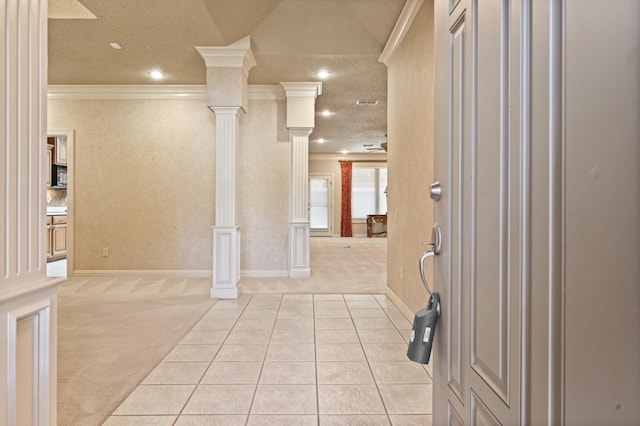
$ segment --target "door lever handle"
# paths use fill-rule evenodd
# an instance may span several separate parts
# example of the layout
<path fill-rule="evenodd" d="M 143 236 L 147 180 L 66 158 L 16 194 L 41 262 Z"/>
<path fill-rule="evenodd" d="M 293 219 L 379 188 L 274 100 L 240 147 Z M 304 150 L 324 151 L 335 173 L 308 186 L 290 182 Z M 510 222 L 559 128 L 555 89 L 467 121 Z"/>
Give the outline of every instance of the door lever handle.
<path fill-rule="evenodd" d="M 436 254 L 433 250 L 428 250 L 423 253 L 420 259 L 419 264 L 419 268 L 421 279 L 426 290 L 430 297 L 432 295 L 432 291 L 429 287 L 425 274 L 424 269 L 424 263 L 427 258 L 432 257 Z M 433 248 L 433 244 L 430 243 L 430 244 Z"/>

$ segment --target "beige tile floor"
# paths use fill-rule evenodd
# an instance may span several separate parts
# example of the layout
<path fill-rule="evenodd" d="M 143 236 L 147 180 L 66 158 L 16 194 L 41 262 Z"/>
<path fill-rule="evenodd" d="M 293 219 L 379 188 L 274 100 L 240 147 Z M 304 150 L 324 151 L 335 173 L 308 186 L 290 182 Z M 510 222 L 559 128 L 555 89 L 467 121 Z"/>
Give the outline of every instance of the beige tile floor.
<path fill-rule="evenodd" d="M 411 325 L 387 297 L 380 294 L 244 294 L 236 301 L 218 301 L 184 338 L 122 403 L 107 420 L 106 425 L 431 425 L 432 378 L 427 367 L 409 361 L 406 356 L 407 341 Z"/>

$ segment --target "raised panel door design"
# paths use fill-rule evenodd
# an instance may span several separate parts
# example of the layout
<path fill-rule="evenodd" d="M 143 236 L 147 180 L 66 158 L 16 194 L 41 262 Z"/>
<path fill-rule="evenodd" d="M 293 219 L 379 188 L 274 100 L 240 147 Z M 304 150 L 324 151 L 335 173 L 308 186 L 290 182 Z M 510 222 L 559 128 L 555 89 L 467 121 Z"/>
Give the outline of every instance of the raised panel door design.
<path fill-rule="evenodd" d="M 513 424 L 519 422 L 520 362 L 519 354 L 520 332 L 514 325 L 519 324 L 520 198 L 520 183 L 519 92 L 511 87 L 519 78 L 520 8 L 509 0 L 460 0 L 449 14 L 450 3 L 442 0 L 436 10 L 436 104 L 436 179 L 442 182 L 443 196 L 435 206 L 435 220 L 441 224 L 443 235 L 443 253 L 435 258 L 435 280 L 443 302 L 443 325 L 437 345 L 434 424 Z M 448 406 L 447 413 L 439 411 Z"/>

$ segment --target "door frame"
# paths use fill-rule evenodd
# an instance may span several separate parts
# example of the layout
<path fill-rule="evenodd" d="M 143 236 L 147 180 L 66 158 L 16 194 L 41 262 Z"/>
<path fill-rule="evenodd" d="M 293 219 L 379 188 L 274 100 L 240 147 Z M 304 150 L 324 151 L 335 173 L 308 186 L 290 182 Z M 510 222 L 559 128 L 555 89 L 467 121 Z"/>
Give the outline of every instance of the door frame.
<path fill-rule="evenodd" d="M 73 258 L 74 254 L 74 214 L 75 216 L 74 199 L 75 171 L 75 150 L 74 129 L 54 129 L 47 129 L 47 137 L 63 136 L 66 137 L 67 143 L 67 228 L 66 235 L 67 277 L 73 276 L 74 262 Z"/>

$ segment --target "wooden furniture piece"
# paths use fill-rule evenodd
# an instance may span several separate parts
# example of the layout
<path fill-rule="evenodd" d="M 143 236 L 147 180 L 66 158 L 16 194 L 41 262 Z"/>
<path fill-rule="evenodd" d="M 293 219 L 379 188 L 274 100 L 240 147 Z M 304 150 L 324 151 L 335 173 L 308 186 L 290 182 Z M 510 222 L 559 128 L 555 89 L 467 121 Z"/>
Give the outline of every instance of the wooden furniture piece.
<path fill-rule="evenodd" d="M 367 215 L 367 237 L 380 236 L 386 237 L 387 233 L 387 214 L 374 214 L 372 215 Z"/>

